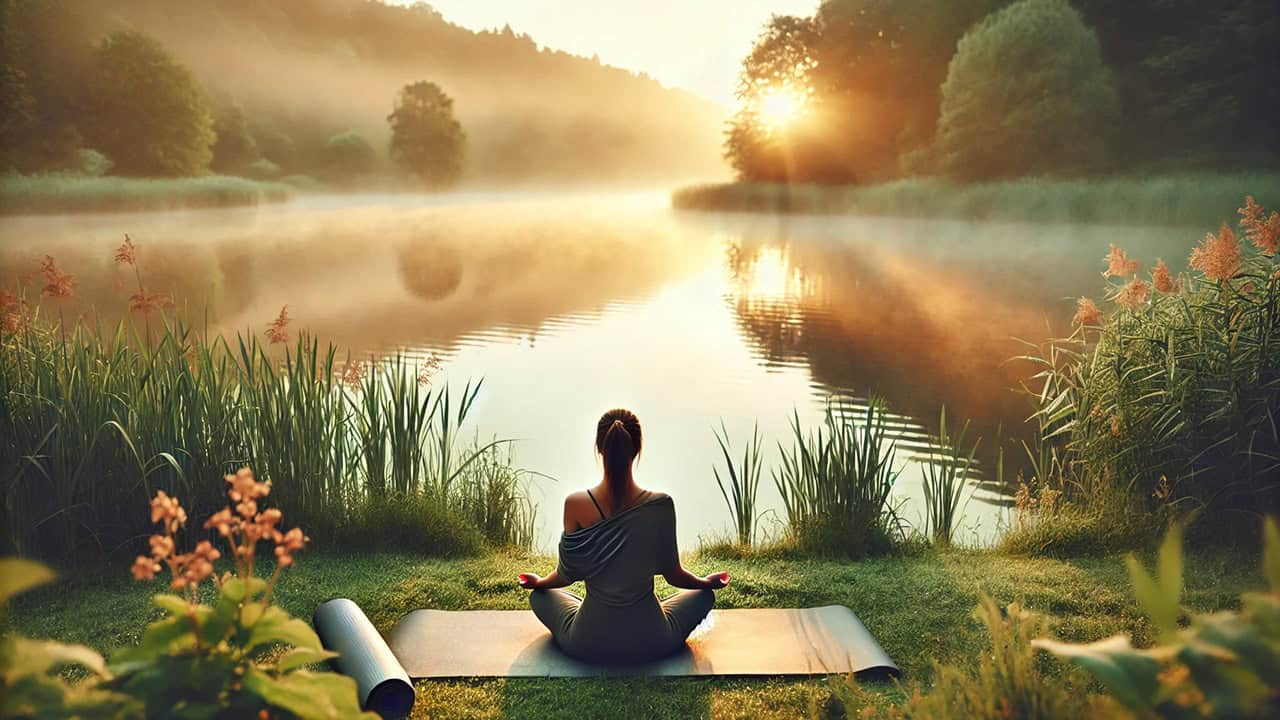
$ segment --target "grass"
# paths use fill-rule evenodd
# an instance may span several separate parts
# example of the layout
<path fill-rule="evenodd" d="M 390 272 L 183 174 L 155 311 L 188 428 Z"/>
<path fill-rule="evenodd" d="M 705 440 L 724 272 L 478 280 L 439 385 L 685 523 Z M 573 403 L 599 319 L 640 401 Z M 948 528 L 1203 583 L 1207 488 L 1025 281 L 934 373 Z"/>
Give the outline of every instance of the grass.
<path fill-rule="evenodd" d="M 1121 632 L 1134 634 L 1136 642 L 1150 642 L 1155 632 L 1134 603 L 1122 558 L 1115 556 L 1071 559 L 1007 558 L 988 551 L 952 550 L 907 557 L 880 557 L 854 563 L 814 560 L 741 560 L 697 554 L 685 559 L 694 573 L 729 570 L 735 582 L 717 597 L 718 607 L 796 607 L 837 603 L 852 607 L 904 672 L 903 685 L 934 682 L 934 661 L 968 666 L 990 645 L 982 625 L 971 615 L 983 591 L 1001 606 L 1020 599 L 1027 609 L 1047 615 L 1057 637 L 1079 643 Z M 620 717 L 617 698 L 627 697 L 626 716 L 762 718 L 829 717 L 839 707 L 836 679 L 551 679 L 420 681 L 415 718 L 467 718 Z M 550 570 L 554 558 L 507 551 L 467 559 L 432 559 L 406 554 L 303 554 L 279 585 L 275 598 L 289 611 L 306 619 L 320 602 L 340 595 L 355 600 L 384 633 L 407 611 L 424 607 L 448 609 L 526 609 L 526 595 L 513 582 L 516 572 Z M 71 571 L 57 585 L 17 598 L 9 614 L 15 630 L 29 636 L 84 643 L 104 651 L 137 642 L 144 623 L 159 614 L 148 599 L 160 587 L 131 582 L 124 564 Z M 1189 553 L 1184 604 L 1196 612 L 1238 607 L 1240 592 L 1260 587 L 1256 547 L 1248 551 L 1217 549 Z M 865 683 L 860 696 L 881 709 L 903 697 L 892 683 Z M 1064 672 L 1061 664 L 1049 663 L 1050 672 Z M 671 591 L 659 580 L 659 594 Z"/>
<path fill-rule="evenodd" d="M 939 431 L 930 441 L 942 452 L 941 457 L 931 457 L 924 465 L 923 487 L 925 504 L 925 533 L 933 543 L 943 546 L 951 544 L 961 511 L 961 503 L 968 473 L 973 465 L 978 443 L 970 445 L 966 456 L 965 438 L 970 424 L 965 422 L 958 435 L 953 436 L 948 432 L 945 406 L 940 411 Z"/>
<path fill-rule="evenodd" d="M 873 186 L 790 185 L 746 182 L 699 185 L 675 190 L 671 203 L 676 209 L 747 212 L 780 212 L 905 217 L 958 218 L 973 220 L 994 220 L 1184 226 L 1217 224 L 1225 217 L 1223 208 L 1230 208 L 1248 193 L 1263 202 L 1280 203 L 1280 173 L 1242 173 L 1238 174 L 1173 175 L 1138 178 L 1089 179 L 1023 179 L 963 186 L 933 178 L 906 179 Z"/>
<path fill-rule="evenodd" d="M 86 213 L 168 210 L 256 205 L 290 201 L 296 192 L 293 187 L 281 183 L 257 181 L 239 177 L 215 175 L 189 178 L 137 178 L 58 175 L 22 176 L 13 174 L 0 176 L 0 215 Z"/>
<path fill-rule="evenodd" d="M 197 523 L 223 504 L 223 475 L 245 465 L 274 483 L 270 503 L 317 537 L 341 537 L 360 548 L 377 545 L 385 514 L 397 517 L 395 541 L 433 552 L 460 552 L 474 544 L 465 529 L 474 528 L 494 544 L 527 544 L 533 536 L 534 509 L 524 496 L 525 473 L 513 467 L 509 447 L 499 441 L 468 441 L 458 436 L 481 384 L 468 384 L 458 396 L 447 387 L 430 388 L 416 366 L 399 357 L 365 363 L 338 362 L 335 349 L 303 334 L 280 350 L 251 338 L 206 338 L 177 323 L 128 321 L 113 331 L 35 321 L 0 339 L 0 476 L 4 543 L 20 554 L 59 559 L 99 555 L 137 544 L 151 529 L 143 507 L 158 489 L 180 498 Z M 424 512 L 433 503 L 440 512 Z"/>
<path fill-rule="evenodd" d="M 741 462 L 735 463 L 727 430 L 722 421 L 719 429 L 714 432 L 726 464 L 726 478 L 722 478 L 718 468 L 713 467 L 713 474 L 726 504 L 732 516 L 736 540 L 740 546 L 750 547 L 755 539 L 755 524 L 758 518 L 757 507 L 757 495 L 762 468 L 761 455 L 762 440 L 757 424 L 753 425 L 752 437 L 745 445 Z"/>

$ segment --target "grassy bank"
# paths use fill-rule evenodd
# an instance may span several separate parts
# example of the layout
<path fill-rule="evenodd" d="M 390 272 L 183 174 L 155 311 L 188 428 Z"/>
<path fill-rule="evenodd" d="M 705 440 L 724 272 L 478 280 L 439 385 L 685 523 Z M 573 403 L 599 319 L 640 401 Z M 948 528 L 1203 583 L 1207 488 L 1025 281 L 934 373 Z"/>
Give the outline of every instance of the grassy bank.
<path fill-rule="evenodd" d="M 1122 631 L 1149 642 L 1154 632 L 1134 602 L 1122 559 L 1118 556 L 1061 560 L 1008 558 L 988 552 L 952 551 L 853 562 L 738 560 L 693 555 L 685 560 L 694 572 L 730 571 L 734 584 L 717 595 L 719 607 L 787 607 L 843 604 L 852 607 L 903 671 L 903 685 L 931 682 L 934 661 L 971 665 L 990 641 L 971 613 L 983 591 L 1002 605 L 1017 599 L 1053 620 L 1055 636 L 1075 641 L 1095 640 Z M 616 698 L 626 696 L 634 716 L 745 718 L 779 718 L 829 716 L 832 679 L 646 679 L 473 680 L 420 682 L 414 718 L 615 717 Z M 555 563 L 551 557 L 499 553 L 458 561 L 389 554 L 360 555 L 308 554 L 283 578 L 276 595 L 281 606 L 305 619 L 320 602 L 339 595 L 355 599 L 384 633 L 407 611 L 424 607 L 447 609 L 524 609 L 527 601 L 514 582 L 517 571 L 548 571 Z M 125 567 L 112 565 L 66 573 L 59 584 L 20 598 L 10 612 L 16 630 L 31 636 L 81 642 L 105 651 L 137 642 L 144 623 L 159 614 L 148 598 L 162 585 L 132 582 Z M 1235 607 L 1243 590 L 1260 588 L 1255 546 L 1246 551 L 1224 550 L 1192 552 L 1187 558 L 1186 605 L 1204 611 Z M 891 682 L 866 685 L 881 709 L 902 696 Z M 1061 664 L 1049 663 L 1053 672 L 1063 672 Z M 848 708 L 848 717 L 857 717 L 858 708 Z M 670 592 L 659 579 L 660 594 Z"/>
<path fill-rule="evenodd" d="M 678 189 L 672 194 L 672 207 L 687 210 L 747 212 L 775 212 L 1020 221 L 1182 226 L 1191 225 L 1214 226 L 1235 216 L 1223 213 L 1236 205 L 1248 193 L 1264 204 L 1280 202 L 1280 174 L 1242 173 L 1089 180 L 1024 179 L 964 186 L 938 179 L 910 179 L 870 186 L 834 186 L 799 184 L 745 183 L 706 184 Z"/>
<path fill-rule="evenodd" d="M 153 178 L 85 177 L 66 175 L 23 176 L 0 175 L 0 215 L 152 211 L 258 205 L 265 203 L 287 202 L 294 197 L 294 188 L 280 183 L 255 181 L 246 178 L 216 175 L 190 178 Z"/>

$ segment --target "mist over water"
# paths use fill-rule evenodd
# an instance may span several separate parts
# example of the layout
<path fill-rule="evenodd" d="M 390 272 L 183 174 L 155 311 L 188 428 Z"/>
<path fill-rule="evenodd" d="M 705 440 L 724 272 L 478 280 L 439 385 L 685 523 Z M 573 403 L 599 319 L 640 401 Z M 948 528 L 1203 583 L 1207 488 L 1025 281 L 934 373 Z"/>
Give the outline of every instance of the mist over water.
<path fill-rule="evenodd" d="M 1100 260 L 1121 230 L 1109 227 L 898 219 L 685 213 L 670 210 L 665 194 L 474 194 L 309 196 L 292 205 L 184 212 L 13 218 L 0 225 L 0 281 L 10 286 L 32 271 L 46 252 L 80 279 L 80 311 L 109 323 L 124 306 L 131 278 L 113 267 L 112 252 L 127 231 L 141 249 L 140 266 L 150 289 L 173 294 L 184 317 L 209 331 L 259 333 L 285 304 L 295 324 L 363 360 L 400 350 L 442 363 L 436 384 L 484 377 L 485 386 L 468 424 L 482 437 L 517 438 L 516 463 L 554 478 L 537 480 L 531 494 L 541 502 L 542 548 L 553 547 L 563 495 L 595 481 L 599 471 L 592 449 L 594 422 L 608 407 L 627 406 L 640 416 L 647 437 L 637 476 L 642 485 L 670 492 L 680 508 L 682 547 L 728 530 L 729 518 L 710 470 L 720 455 L 710 429 L 723 419 L 733 441 L 742 443 L 758 420 L 772 467 L 794 409 L 805 426 L 818 422 L 828 394 L 882 395 L 893 412 L 889 433 L 897 440 L 904 519 L 920 523 L 921 469 L 941 404 L 953 420 L 971 418 L 983 450 L 959 541 L 987 543 L 1007 514 L 1002 488 L 991 487 L 991 463 L 1001 442 L 1012 459 L 1031 405 L 1014 391 L 1030 366 L 1008 360 L 1024 350 L 1014 338 L 1035 342 L 1067 332 L 1074 297 L 1101 289 Z M 1125 248 L 1149 265 L 1161 255 L 1176 273 L 1201 228 L 1123 229 Z M 766 476 L 761 483 L 761 503 L 781 520 L 777 493 Z M 781 528 L 766 516 L 765 532 Z"/>

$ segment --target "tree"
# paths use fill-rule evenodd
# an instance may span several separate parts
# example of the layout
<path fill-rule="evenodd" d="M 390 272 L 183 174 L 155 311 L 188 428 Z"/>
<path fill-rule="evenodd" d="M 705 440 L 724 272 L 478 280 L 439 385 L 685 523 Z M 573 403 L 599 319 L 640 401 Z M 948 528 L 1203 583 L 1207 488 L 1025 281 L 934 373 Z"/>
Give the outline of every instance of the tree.
<path fill-rule="evenodd" d="M 250 131 L 248 122 L 243 109 L 235 100 L 228 96 L 220 98 L 213 115 L 213 124 L 216 140 L 212 148 L 212 158 L 210 166 L 214 171 L 222 173 L 240 173 L 260 157 L 256 142 Z"/>
<path fill-rule="evenodd" d="M 114 33 L 103 40 L 96 53 L 94 123 L 89 127 L 92 145 L 110 157 L 118 174 L 141 176 L 187 176 L 205 173 L 212 158 L 212 147 L 216 138 L 211 117 L 203 91 L 190 72 L 173 58 L 159 42 L 141 33 L 128 31 Z"/>
<path fill-rule="evenodd" d="M 340 182 L 352 181 L 371 173 L 376 165 L 376 151 L 360 134 L 350 131 L 332 136 L 327 142 L 323 152 L 324 173 L 331 179 Z"/>
<path fill-rule="evenodd" d="M 397 97 L 393 111 L 388 117 L 392 132 L 390 147 L 392 158 L 426 185 L 433 187 L 447 186 L 456 182 L 461 174 L 465 140 L 465 134 L 453 114 L 453 101 L 434 83 L 421 81 L 404 87 Z"/>
<path fill-rule="evenodd" d="M 1119 118 L 1118 99 L 1109 74 L 1102 60 L 1097 36 L 1065 0 L 1022 0 L 985 18 L 961 39 L 941 90 L 941 111 L 933 159 L 943 173 L 962 180 L 982 180 L 1040 174 L 1078 174 L 1101 169 L 1106 161 L 1107 134 Z"/>

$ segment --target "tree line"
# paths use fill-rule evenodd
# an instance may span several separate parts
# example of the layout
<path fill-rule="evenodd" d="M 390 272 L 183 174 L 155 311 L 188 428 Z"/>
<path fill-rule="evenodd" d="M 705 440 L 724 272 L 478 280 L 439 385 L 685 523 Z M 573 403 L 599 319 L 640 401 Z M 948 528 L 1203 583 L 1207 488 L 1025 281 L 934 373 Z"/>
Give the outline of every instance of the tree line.
<path fill-rule="evenodd" d="M 774 16 L 743 63 L 737 94 L 744 104 L 726 128 L 725 154 L 743 180 L 868 184 L 907 176 L 938 175 L 964 181 L 1047 175 L 1090 176 L 1103 174 L 1274 168 L 1280 157 L 1280 59 L 1273 40 L 1280 34 L 1280 6 L 1272 0 L 1237 0 L 1225 3 L 1177 0 L 824 0 L 812 17 Z M 805 99 L 803 112 L 784 128 L 770 126 L 754 99 L 763 91 L 781 86 L 796 87 Z"/>
<path fill-rule="evenodd" d="M 3 123 L 0 127 L 0 169 L 28 174 L 60 171 L 150 177 L 181 177 L 214 172 L 272 178 L 288 173 L 305 173 L 333 183 L 351 183 L 378 170 L 379 154 L 367 139 L 354 131 L 341 131 L 308 148 L 300 148 L 269 126 L 255 121 L 229 93 L 209 91 L 159 40 L 138 31 L 115 31 L 93 43 L 80 15 L 62 0 L 0 0 L 3 40 L 0 75 L 3 86 Z M 461 175 L 465 134 L 454 116 L 453 101 L 437 85 L 424 81 L 404 86 L 387 117 L 392 131 L 388 155 L 398 167 L 429 186 L 448 186 Z"/>

